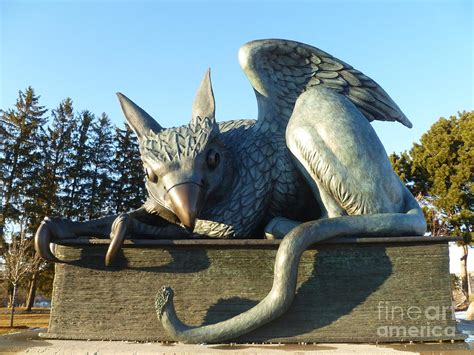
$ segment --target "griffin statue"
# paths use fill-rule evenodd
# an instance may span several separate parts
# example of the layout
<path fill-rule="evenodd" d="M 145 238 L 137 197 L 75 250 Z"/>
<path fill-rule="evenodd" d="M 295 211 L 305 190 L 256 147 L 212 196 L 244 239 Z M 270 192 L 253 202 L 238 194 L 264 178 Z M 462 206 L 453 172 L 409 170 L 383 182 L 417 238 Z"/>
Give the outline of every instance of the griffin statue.
<path fill-rule="evenodd" d="M 273 287 L 268 295 L 253 308 L 231 319 L 210 325 L 191 327 L 180 322 L 174 311 L 172 290 L 166 286 L 160 290 L 156 303 L 158 316 L 164 327 L 176 340 L 195 343 L 217 342 L 238 337 L 282 315 L 289 307 L 294 297 L 299 259 L 304 250 L 314 243 L 333 237 L 356 236 L 398 236 L 423 235 L 427 224 L 416 201 L 393 171 L 383 146 L 369 122 L 374 120 L 397 121 L 408 127 L 413 126 L 388 95 L 377 83 L 346 63 L 315 47 L 293 41 L 269 39 L 249 42 L 239 49 L 239 61 L 255 92 L 258 104 L 258 119 L 216 122 L 214 100 L 209 71 L 204 76 L 193 105 L 191 123 L 180 127 L 165 129 L 142 109 L 122 94 L 117 94 L 126 119 L 138 137 L 141 156 L 146 174 L 147 201 L 136 211 L 84 222 L 45 218 L 37 232 L 35 244 L 40 256 L 51 261 L 60 262 L 49 246 L 57 238 L 73 238 L 86 235 L 111 238 L 105 264 L 110 265 L 126 238 L 247 238 L 254 237 L 283 238 L 276 256 Z"/>

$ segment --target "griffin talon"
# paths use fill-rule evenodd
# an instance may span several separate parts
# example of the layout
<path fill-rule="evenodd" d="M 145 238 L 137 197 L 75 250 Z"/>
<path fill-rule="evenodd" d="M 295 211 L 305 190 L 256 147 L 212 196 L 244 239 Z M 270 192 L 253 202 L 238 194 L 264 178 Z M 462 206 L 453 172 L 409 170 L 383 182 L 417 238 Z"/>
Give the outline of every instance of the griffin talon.
<path fill-rule="evenodd" d="M 127 214 L 120 214 L 114 221 L 112 225 L 110 237 L 111 241 L 105 258 L 105 265 L 108 266 L 111 264 L 116 257 L 123 244 L 128 227 L 130 223 L 130 216 Z"/>
<path fill-rule="evenodd" d="M 51 262 L 62 263 L 63 261 L 59 259 L 55 256 L 53 252 L 54 248 L 51 242 L 52 233 L 51 232 L 51 224 L 55 222 L 52 222 L 47 216 L 41 223 L 35 235 L 34 242 L 35 249 L 38 254 L 44 259 Z"/>

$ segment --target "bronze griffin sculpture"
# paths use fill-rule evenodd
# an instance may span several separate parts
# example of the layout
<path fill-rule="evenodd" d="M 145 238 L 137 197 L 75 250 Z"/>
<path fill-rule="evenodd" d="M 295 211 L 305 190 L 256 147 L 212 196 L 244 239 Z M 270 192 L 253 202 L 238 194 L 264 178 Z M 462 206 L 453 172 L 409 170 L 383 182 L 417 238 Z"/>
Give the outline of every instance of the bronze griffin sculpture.
<path fill-rule="evenodd" d="M 112 238 L 105 264 L 111 263 L 125 238 L 235 238 L 266 237 L 283 238 L 276 257 L 273 288 L 261 302 L 249 310 L 226 321 L 200 327 L 189 327 L 180 322 L 174 311 L 172 290 L 166 286 L 161 289 L 156 302 L 158 316 L 166 330 L 177 340 L 188 342 L 216 342 L 237 337 L 274 319 L 286 311 L 294 298 L 299 259 L 304 250 L 314 243 L 333 237 L 356 236 L 395 236 L 424 235 L 426 224 L 418 204 L 393 171 L 383 146 L 369 122 L 374 120 L 397 121 L 411 128 L 411 123 L 383 89 L 375 82 L 349 65 L 314 47 L 297 42 L 282 40 L 258 40 L 246 44 L 239 50 L 239 61 L 255 92 L 258 103 L 258 119 L 216 122 L 214 97 L 208 70 L 199 88 L 193 106 L 191 123 L 181 127 L 164 129 L 143 110 L 122 94 L 118 95 L 125 117 L 139 138 L 141 155 L 147 178 L 148 199 L 140 209 L 124 214 L 86 222 L 75 222 L 57 219 L 45 219 L 36 234 L 36 249 L 46 259 L 60 263 L 49 248 L 55 238 L 73 238 L 85 235 Z"/>

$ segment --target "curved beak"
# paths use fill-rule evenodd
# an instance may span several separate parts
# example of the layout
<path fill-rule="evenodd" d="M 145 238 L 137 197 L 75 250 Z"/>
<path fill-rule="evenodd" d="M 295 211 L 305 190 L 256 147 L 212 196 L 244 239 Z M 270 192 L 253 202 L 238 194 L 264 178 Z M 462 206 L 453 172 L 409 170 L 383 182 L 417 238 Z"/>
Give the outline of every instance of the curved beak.
<path fill-rule="evenodd" d="M 195 225 L 196 219 L 204 203 L 204 190 L 202 186 L 195 183 L 183 183 L 173 186 L 168 192 L 172 205 L 173 211 L 179 219 L 183 225 L 192 230 Z"/>

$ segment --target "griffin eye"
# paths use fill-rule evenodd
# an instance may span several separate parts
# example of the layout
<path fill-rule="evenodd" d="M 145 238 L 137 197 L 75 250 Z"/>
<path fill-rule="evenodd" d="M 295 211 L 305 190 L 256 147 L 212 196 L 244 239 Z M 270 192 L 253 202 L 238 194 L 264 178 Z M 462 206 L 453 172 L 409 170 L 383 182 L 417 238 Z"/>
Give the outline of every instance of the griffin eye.
<path fill-rule="evenodd" d="M 151 169 L 147 168 L 145 169 L 148 180 L 153 183 L 157 183 L 158 181 L 158 177 Z"/>
<path fill-rule="evenodd" d="M 212 149 L 208 151 L 207 158 L 207 165 L 210 170 L 213 170 L 219 165 L 220 161 L 220 157 L 219 153 Z"/>

